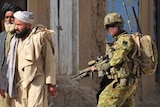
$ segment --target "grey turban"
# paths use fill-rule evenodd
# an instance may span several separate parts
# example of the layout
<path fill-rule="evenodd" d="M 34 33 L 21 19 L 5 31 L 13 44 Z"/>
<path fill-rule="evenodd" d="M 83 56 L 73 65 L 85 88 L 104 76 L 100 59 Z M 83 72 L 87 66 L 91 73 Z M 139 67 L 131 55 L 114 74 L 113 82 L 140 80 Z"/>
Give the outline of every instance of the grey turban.
<path fill-rule="evenodd" d="M 3 5 L 1 10 L 3 18 L 4 18 L 6 12 L 9 11 L 15 12 L 21 10 L 22 10 L 19 6 L 7 3 L 3 3 L 5 4 Z"/>

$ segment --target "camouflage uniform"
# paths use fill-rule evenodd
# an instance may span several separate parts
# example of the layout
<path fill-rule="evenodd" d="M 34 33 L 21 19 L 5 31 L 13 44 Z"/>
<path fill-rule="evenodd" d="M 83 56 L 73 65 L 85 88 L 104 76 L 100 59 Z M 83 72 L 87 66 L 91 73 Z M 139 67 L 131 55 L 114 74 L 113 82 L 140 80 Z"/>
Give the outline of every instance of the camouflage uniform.
<path fill-rule="evenodd" d="M 134 51 L 134 43 L 131 37 L 124 33 L 121 34 L 115 37 L 115 41 L 112 47 L 114 49 L 112 57 L 109 62 L 110 67 L 109 71 L 105 71 L 107 72 L 106 74 L 109 79 L 113 79 L 113 81 L 107 86 L 105 88 L 102 92 L 99 97 L 98 106 L 96 107 L 134 107 L 134 93 L 137 86 L 137 77 L 132 73 L 134 66 L 133 59 L 132 61 L 131 57 Z M 101 66 L 100 70 L 106 70 L 106 68 L 107 64 L 105 64 Z"/>

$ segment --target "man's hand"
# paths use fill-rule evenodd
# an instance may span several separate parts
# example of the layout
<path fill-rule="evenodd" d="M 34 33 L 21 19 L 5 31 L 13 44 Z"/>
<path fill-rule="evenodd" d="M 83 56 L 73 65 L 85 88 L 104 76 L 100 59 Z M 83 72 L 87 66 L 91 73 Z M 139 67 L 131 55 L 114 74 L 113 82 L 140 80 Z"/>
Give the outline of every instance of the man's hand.
<path fill-rule="evenodd" d="M 48 90 L 51 96 L 56 97 L 57 94 L 56 89 L 56 85 L 48 85 Z"/>
<path fill-rule="evenodd" d="M 94 66 L 92 66 L 91 69 L 92 72 L 97 71 L 97 68 Z"/>
<path fill-rule="evenodd" d="M 95 67 L 97 66 L 92 66 L 91 69 L 92 72 L 96 71 L 100 71 L 101 70 L 101 66 Z"/>
<path fill-rule="evenodd" d="M 0 93 L 3 98 L 5 98 L 5 90 L 1 89 L 0 88 Z"/>

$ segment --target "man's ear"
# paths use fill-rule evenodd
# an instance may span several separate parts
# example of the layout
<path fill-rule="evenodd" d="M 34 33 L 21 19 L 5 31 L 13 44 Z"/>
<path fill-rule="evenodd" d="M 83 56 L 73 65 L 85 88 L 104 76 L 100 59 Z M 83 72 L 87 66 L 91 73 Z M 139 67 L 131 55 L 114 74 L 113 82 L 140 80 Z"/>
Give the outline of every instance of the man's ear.
<path fill-rule="evenodd" d="M 31 28 L 32 24 L 28 23 L 27 24 L 27 28 Z"/>

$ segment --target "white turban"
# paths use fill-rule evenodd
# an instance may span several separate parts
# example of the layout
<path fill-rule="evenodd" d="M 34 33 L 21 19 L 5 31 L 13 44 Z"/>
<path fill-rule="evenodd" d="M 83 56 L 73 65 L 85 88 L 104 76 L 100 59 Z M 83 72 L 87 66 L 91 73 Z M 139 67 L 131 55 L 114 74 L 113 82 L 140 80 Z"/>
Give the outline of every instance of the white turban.
<path fill-rule="evenodd" d="M 33 12 L 25 11 L 18 11 L 14 13 L 14 17 L 17 19 L 22 21 L 23 22 L 32 24 L 34 21 L 34 19 Z"/>

